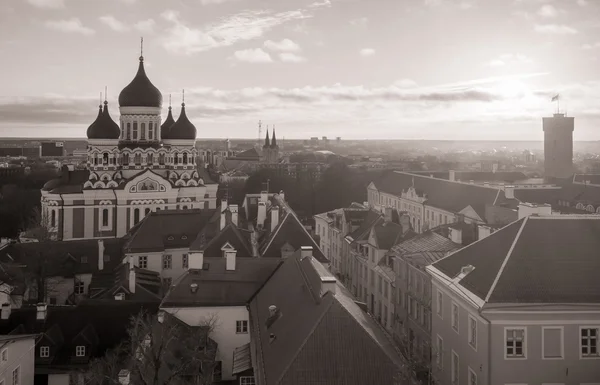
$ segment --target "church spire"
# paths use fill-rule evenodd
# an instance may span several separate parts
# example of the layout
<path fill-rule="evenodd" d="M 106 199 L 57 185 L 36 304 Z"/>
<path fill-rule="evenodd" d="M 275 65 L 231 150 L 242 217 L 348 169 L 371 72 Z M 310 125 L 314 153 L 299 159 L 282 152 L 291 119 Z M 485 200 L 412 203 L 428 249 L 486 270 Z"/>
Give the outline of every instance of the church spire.
<path fill-rule="evenodd" d="M 274 124 L 272 130 L 272 134 L 271 147 L 273 148 L 277 147 L 276 137 L 275 130 Z"/>
<path fill-rule="evenodd" d="M 270 141 L 269 137 L 268 126 L 267 128 L 265 140 L 264 146 L 262 147 L 270 147 Z"/>

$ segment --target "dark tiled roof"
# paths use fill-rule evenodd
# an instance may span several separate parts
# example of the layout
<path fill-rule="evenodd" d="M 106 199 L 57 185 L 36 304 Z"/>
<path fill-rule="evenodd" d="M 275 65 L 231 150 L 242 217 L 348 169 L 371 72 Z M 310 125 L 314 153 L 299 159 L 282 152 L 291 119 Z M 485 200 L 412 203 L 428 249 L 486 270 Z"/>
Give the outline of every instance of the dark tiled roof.
<path fill-rule="evenodd" d="M 0 262 L 16 262 L 34 269 L 39 268 L 41 262 L 47 267 L 49 276 L 71 276 L 75 274 L 88 274 L 98 271 L 98 259 L 99 255 L 98 240 L 93 239 L 89 240 L 65 241 L 52 241 L 12 244 L 0 250 Z M 104 239 L 104 255 L 109 256 L 110 260 L 104 262 L 104 270 L 109 271 L 122 262 L 122 249 L 123 241 L 119 239 Z"/>
<path fill-rule="evenodd" d="M 520 220 L 438 262 L 433 265 L 447 275 L 453 277 L 459 273 L 461 267 L 470 264 L 476 268 L 462 279 L 459 283 L 484 300 L 489 295 L 489 303 L 600 303 L 600 282 L 597 278 L 597 273 L 600 269 L 600 260 L 598 252 L 600 248 L 600 219 L 592 217 L 535 217 L 531 216 Z M 497 285 L 492 285 L 497 278 Z"/>
<path fill-rule="evenodd" d="M 252 247 L 249 241 L 249 236 L 242 234 L 248 232 L 247 230 L 239 229 L 234 225 L 230 223 L 209 242 L 204 249 L 204 257 L 218 257 L 222 256 L 222 252 L 221 248 L 228 243 L 237 251 L 236 257 L 252 257 Z"/>
<path fill-rule="evenodd" d="M 557 200 L 561 193 L 561 189 L 515 189 L 514 194 L 515 198 L 522 202 L 527 203 L 533 203 L 540 204 L 547 203 L 553 205 L 557 204 Z"/>
<path fill-rule="evenodd" d="M 381 249 L 388 250 L 402 239 L 403 234 L 403 230 L 402 226 L 393 222 L 386 222 L 382 219 L 382 223 L 378 224 L 373 228 L 377 242 L 378 248 Z"/>
<path fill-rule="evenodd" d="M 253 296 L 280 264 L 280 259 L 244 258 L 237 258 L 235 271 L 226 271 L 226 258 L 204 258 L 205 269 L 192 269 L 177 280 L 164 299 L 161 307 L 223 306 L 245 306 Z M 197 292 L 192 292 L 191 284 L 198 284 Z"/>
<path fill-rule="evenodd" d="M 252 148 L 237 154 L 236 155 L 234 158 L 235 159 L 245 159 L 249 158 L 253 159 L 256 158 L 256 159 L 260 158 L 260 155 L 255 148 Z"/>
<path fill-rule="evenodd" d="M 83 185 L 89 178 L 89 170 L 76 170 L 70 171 L 63 169 L 59 178 L 53 179 L 45 183 L 42 190 L 55 194 L 81 193 L 83 190 Z"/>
<path fill-rule="evenodd" d="M 397 172 L 385 174 L 380 180 L 373 182 L 378 190 L 395 195 L 400 196 L 402 192 L 407 190 L 414 185 L 414 188 L 425 193 L 427 197 L 426 203 L 431 206 L 455 213 L 459 212 L 470 205 L 482 220 L 485 218 L 485 208 L 486 204 L 493 204 L 500 198 L 504 199 L 504 192 L 497 189 L 485 187 L 473 184 L 453 182 L 447 180 L 434 178 L 413 174 L 395 171 Z"/>
<path fill-rule="evenodd" d="M 125 245 L 125 251 L 130 252 L 162 251 L 166 248 L 187 248 L 213 215 L 215 210 L 203 209 L 189 209 L 187 210 L 161 210 L 156 212 L 152 212 L 144 218 L 127 241 Z"/>
<path fill-rule="evenodd" d="M 264 240 L 261 246 L 261 256 L 269 258 L 281 258 L 281 249 L 285 244 L 289 244 L 297 250 L 304 246 L 312 246 L 315 258 L 323 263 L 329 262 L 315 241 L 310 235 L 296 216 L 289 211 L 275 230 L 268 238 Z"/>
<path fill-rule="evenodd" d="M 573 202 L 596 205 L 600 204 L 600 186 L 593 185 L 575 184 L 564 184 L 558 195 L 558 199 Z"/>
<path fill-rule="evenodd" d="M 590 185 L 591 184 L 600 185 L 600 174 L 575 174 L 573 180 L 573 182 L 578 183 L 583 183 L 585 184 L 588 180 Z"/>
<path fill-rule="evenodd" d="M 500 182 L 513 183 L 519 181 L 527 180 L 529 178 L 523 172 L 517 171 L 498 171 L 494 172 L 490 171 L 461 171 L 455 170 L 455 180 L 459 180 L 465 182 L 473 181 L 476 182 Z M 409 173 L 426 176 L 433 176 L 434 178 L 449 179 L 450 171 L 412 171 Z"/>
<path fill-rule="evenodd" d="M 370 230 L 377 221 L 381 220 L 382 214 L 374 210 L 368 210 L 367 214 L 358 228 L 354 231 L 348 235 L 355 241 L 361 240 L 369 236 Z"/>
<path fill-rule="evenodd" d="M 257 368 L 254 373 L 259 382 L 267 385 L 280 384 L 337 384 L 354 385 L 395 383 L 394 378 L 402 363 L 392 344 L 372 318 L 361 310 L 344 287 L 337 283 L 335 296 L 330 292 L 314 297 L 321 290 L 312 286 L 315 272 L 309 257 L 301 260 L 296 256 L 286 260 L 254 298 L 250 306 L 251 331 L 257 342 Z M 271 320 L 269 308 L 272 304 L 277 306 L 279 317 Z M 275 340 L 270 343 L 270 334 L 274 334 Z"/>
<path fill-rule="evenodd" d="M 87 351 L 91 352 L 91 357 L 101 357 L 109 349 L 114 347 L 127 338 L 127 329 L 130 325 L 129 319 L 144 310 L 154 315 L 158 310 L 158 304 L 144 304 L 126 301 L 105 301 L 87 300 L 76 306 L 48 306 L 46 322 L 41 322 L 36 320 L 37 311 L 35 305 L 12 310 L 8 320 L 0 320 L 0 334 L 7 334 L 16 329 L 21 333 L 45 333 L 53 341 L 58 342 L 58 346 L 51 347 L 51 358 L 47 361 L 36 359 L 36 368 L 43 368 L 55 367 L 66 372 L 72 369 L 82 367 L 87 367 L 88 361 L 75 359 L 75 346 L 84 344 L 78 338 L 85 335 L 87 340 Z M 39 357 L 39 346 L 50 344 L 43 340 L 37 344 L 36 357 Z"/>
<path fill-rule="evenodd" d="M 455 250 L 460 247 L 449 239 L 433 231 L 429 231 L 418 235 L 417 235 L 396 245 L 391 248 L 390 253 L 398 256 L 406 254 L 434 251 L 441 251 L 445 252 Z"/>

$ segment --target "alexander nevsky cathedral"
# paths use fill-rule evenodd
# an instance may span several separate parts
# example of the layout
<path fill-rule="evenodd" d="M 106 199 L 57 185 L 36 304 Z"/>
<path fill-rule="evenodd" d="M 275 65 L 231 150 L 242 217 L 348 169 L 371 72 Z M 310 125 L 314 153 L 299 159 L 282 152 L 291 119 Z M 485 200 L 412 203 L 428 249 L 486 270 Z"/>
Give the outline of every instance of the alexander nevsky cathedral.
<path fill-rule="evenodd" d="M 115 237 L 121 237 L 151 211 L 181 209 L 216 209 L 216 194 L 218 185 L 208 179 L 202 167 L 197 164 L 197 151 L 195 144 L 197 131 L 186 115 L 184 102 L 177 120 L 173 119 L 170 105 L 165 121 L 161 118 L 162 95 L 145 74 L 144 57 L 140 55 L 138 71 L 131 83 L 122 90 L 118 98 L 120 115 L 119 124 L 115 123 L 109 113 L 107 100 L 100 106 L 96 120 L 87 128 L 88 148 L 87 170 L 64 170 L 60 178 L 49 181 L 43 188 L 41 201 L 45 224 L 51 231 L 56 239 L 68 240 Z"/>

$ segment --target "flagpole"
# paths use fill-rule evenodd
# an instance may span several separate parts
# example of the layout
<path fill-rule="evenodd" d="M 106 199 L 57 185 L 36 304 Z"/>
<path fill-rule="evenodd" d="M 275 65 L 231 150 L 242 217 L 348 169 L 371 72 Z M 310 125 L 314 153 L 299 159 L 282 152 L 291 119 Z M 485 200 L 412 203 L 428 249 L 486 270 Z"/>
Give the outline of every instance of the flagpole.
<path fill-rule="evenodd" d="M 560 95 L 558 95 L 557 98 L 557 114 L 560 114 Z"/>

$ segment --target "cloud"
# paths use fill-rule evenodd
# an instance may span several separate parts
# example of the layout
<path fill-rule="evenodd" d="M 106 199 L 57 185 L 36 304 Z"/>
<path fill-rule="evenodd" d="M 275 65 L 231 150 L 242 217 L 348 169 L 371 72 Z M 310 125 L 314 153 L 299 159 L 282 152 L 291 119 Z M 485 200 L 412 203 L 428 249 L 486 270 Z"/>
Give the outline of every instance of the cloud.
<path fill-rule="evenodd" d="M 119 0 L 122 2 L 126 4 L 131 5 L 137 2 L 137 0 Z"/>
<path fill-rule="evenodd" d="M 65 6 L 64 0 L 27 0 L 30 4 L 36 7 L 41 8 L 53 9 L 62 8 Z"/>
<path fill-rule="evenodd" d="M 577 4 L 580 6 L 582 6 L 582 7 L 587 5 L 588 3 L 588 1 L 586 0 L 577 0 Z"/>
<path fill-rule="evenodd" d="M 417 86 L 417 84 L 414 80 L 410 79 L 402 79 L 393 83 L 393 85 L 394 85 L 401 88 L 412 88 Z"/>
<path fill-rule="evenodd" d="M 582 45 L 582 49 L 587 50 L 597 49 L 600 48 L 600 40 L 599 42 L 588 44 L 584 44 Z"/>
<path fill-rule="evenodd" d="M 264 42 L 264 47 L 270 50 L 276 51 L 293 52 L 297 52 L 301 50 L 298 44 L 289 39 L 284 39 L 279 42 L 271 41 L 273 40 L 268 40 Z"/>
<path fill-rule="evenodd" d="M 361 18 L 350 20 L 349 23 L 354 26 L 359 27 L 365 27 L 368 23 L 369 19 L 366 17 L 361 17 Z"/>
<path fill-rule="evenodd" d="M 543 17 L 548 18 L 553 18 L 557 16 L 558 16 L 558 10 L 552 5 L 548 4 L 544 4 L 538 11 L 537 14 Z"/>
<path fill-rule="evenodd" d="M 306 58 L 303 57 L 293 53 L 288 52 L 284 52 L 279 54 L 279 57 L 282 62 L 297 63 L 306 61 Z"/>
<path fill-rule="evenodd" d="M 522 18 L 526 20 L 532 20 L 533 18 L 533 16 L 529 13 L 525 11 L 520 10 L 518 11 L 513 12 L 513 15 L 517 17 Z"/>
<path fill-rule="evenodd" d="M 529 64 L 533 61 L 528 57 L 524 55 L 518 54 L 503 54 L 497 58 L 492 60 L 488 64 L 492 67 L 501 67 L 509 65 L 522 64 Z"/>
<path fill-rule="evenodd" d="M 221 4 L 234 1 L 238 1 L 236 0 L 200 0 L 200 3 L 203 5 L 214 5 Z"/>
<path fill-rule="evenodd" d="M 371 56 L 375 54 L 375 50 L 371 48 L 363 48 L 365 49 L 361 49 L 359 52 L 361 56 Z"/>
<path fill-rule="evenodd" d="M 68 33 L 80 33 L 84 35 L 93 35 L 95 32 L 95 30 L 84 26 L 78 18 L 70 18 L 72 19 L 46 21 L 44 24 L 47 28 L 56 30 Z"/>
<path fill-rule="evenodd" d="M 135 29 L 141 32 L 148 33 L 154 32 L 153 31 L 156 24 L 154 20 L 150 18 L 150 19 L 138 21 L 134 26 Z"/>
<path fill-rule="evenodd" d="M 269 63 L 273 61 L 269 53 L 266 52 L 260 48 L 252 49 L 241 50 L 234 52 L 234 58 L 239 61 L 243 62 L 254 63 Z"/>
<path fill-rule="evenodd" d="M 244 11 L 228 17 L 217 23 L 211 24 L 199 29 L 191 27 L 182 21 L 178 12 L 170 10 L 163 12 L 162 18 L 172 23 L 162 41 L 164 48 L 173 53 L 192 54 L 220 47 L 230 46 L 240 41 L 252 40 L 260 37 L 275 27 L 291 21 L 312 17 L 310 13 L 302 9 L 277 13 L 270 11 Z"/>
<path fill-rule="evenodd" d="M 113 30 L 117 32 L 124 32 L 128 30 L 129 28 L 123 23 L 111 15 L 107 15 L 99 17 L 99 20 Z"/>
<path fill-rule="evenodd" d="M 577 30 L 571 27 L 565 25 L 551 24 L 543 24 L 545 25 L 536 24 L 534 28 L 536 32 L 541 33 L 547 34 L 566 35 L 577 34 L 578 32 Z"/>

